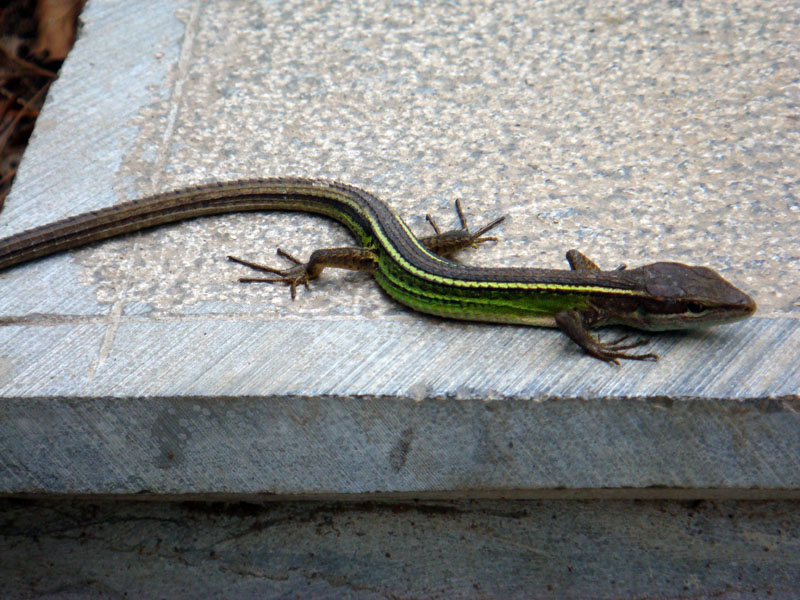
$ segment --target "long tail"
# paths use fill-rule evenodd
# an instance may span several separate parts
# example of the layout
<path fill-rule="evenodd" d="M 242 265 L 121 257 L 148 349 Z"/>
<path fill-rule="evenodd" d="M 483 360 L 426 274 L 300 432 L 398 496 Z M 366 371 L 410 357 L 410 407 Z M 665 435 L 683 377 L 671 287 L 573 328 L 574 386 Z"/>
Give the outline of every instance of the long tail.
<path fill-rule="evenodd" d="M 342 222 L 357 237 L 370 227 L 363 217 L 366 204 L 364 200 L 365 192 L 343 184 L 318 180 L 277 178 L 209 184 L 131 201 L 67 218 L 4 238 L 0 240 L 0 270 L 69 249 L 144 229 L 203 216 L 237 212 L 267 210 L 296 210 L 323 214 Z"/>

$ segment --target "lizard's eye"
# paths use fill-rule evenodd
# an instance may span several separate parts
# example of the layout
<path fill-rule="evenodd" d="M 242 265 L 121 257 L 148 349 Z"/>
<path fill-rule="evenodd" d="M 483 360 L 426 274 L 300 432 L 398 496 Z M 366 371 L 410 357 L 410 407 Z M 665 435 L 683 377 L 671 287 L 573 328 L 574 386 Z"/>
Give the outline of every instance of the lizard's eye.
<path fill-rule="evenodd" d="M 706 308 L 702 304 L 694 302 L 687 303 L 687 308 L 690 313 L 698 314 L 705 312 Z"/>

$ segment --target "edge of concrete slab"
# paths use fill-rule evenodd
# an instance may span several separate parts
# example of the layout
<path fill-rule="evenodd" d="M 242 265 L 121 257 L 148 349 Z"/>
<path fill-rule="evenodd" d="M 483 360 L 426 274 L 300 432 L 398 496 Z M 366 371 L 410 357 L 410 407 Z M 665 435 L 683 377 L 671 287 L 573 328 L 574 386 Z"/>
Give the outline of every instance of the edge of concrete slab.
<path fill-rule="evenodd" d="M 610 399 L 487 400 L 449 399 L 419 400 L 390 397 L 330 397 L 33 399 L 6 400 L 1 403 L 0 442 L 5 469 L 0 474 L 0 494 L 184 495 L 189 494 L 306 497 L 346 497 L 360 494 L 416 496 L 460 495 L 534 497 L 541 493 L 568 497 L 580 490 L 595 489 L 628 497 L 676 494 L 694 498 L 704 490 L 726 489 L 729 498 L 771 491 L 765 496 L 792 495 L 800 486 L 800 425 L 796 399 L 744 402 L 721 400 Z"/>
<path fill-rule="evenodd" d="M 582 356 L 557 332 L 411 319 L 385 309 L 379 296 L 370 297 L 383 319 L 264 319 L 256 302 L 208 301 L 152 317 L 147 300 L 111 302 L 96 292 L 112 252 L 88 270 L 70 254 L 26 266 L 27 278 L 14 271 L 0 276 L 0 285 L 18 290 L 1 331 L 0 449 L 9 466 L 0 476 L 0 493 L 151 494 L 258 494 L 301 495 L 559 493 L 563 490 L 775 490 L 799 488 L 796 459 L 800 454 L 797 395 L 800 367 L 789 349 L 800 346 L 800 319 L 764 317 L 710 332 L 653 336 L 653 349 L 662 355 L 660 363 L 609 367 Z M 141 111 L 157 102 L 174 109 L 172 92 L 183 84 L 202 5 L 189 2 L 164 3 L 150 12 L 130 9 L 121 20 L 113 3 L 94 2 L 87 9 L 87 30 L 54 86 L 2 220 L 8 232 L 113 202 L 161 185 L 178 113 L 153 108 L 171 127 L 140 149 L 140 170 L 125 171 L 124 163 L 146 119 Z M 105 27 L 103 44 L 125 39 L 125 63 L 93 64 L 90 59 L 91 27 Z M 82 84 L 89 79 L 131 84 L 124 95 Z M 71 142 L 69 151 L 54 152 L 46 136 L 55 132 Z M 121 241 L 116 254 L 140 258 L 135 240 Z M 197 172 L 182 175 L 201 178 L 210 174 L 202 161 Z M 71 174 L 54 184 L 53 171 Z M 125 279 L 118 287 L 125 293 L 134 286 Z M 61 296 L 47 294 L 49 286 L 59 286 Z M 192 255 L 181 259 L 193 267 Z"/>

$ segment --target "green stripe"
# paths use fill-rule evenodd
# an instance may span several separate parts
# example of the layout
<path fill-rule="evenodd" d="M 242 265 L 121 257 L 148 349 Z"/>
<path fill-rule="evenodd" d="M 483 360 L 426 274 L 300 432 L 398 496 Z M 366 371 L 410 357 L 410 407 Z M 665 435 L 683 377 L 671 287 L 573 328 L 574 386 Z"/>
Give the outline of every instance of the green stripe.
<path fill-rule="evenodd" d="M 644 292 L 637 290 L 597 286 L 586 284 L 558 284 L 546 282 L 499 282 L 449 278 L 430 273 L 411 264 L 387 236 L 380 221 L 376 219 L 349 196 L 335 191 L 330 195 L 321 194 L 318 189 L 308 188 L 311 192 L 343 203 L 359 213 L 371 226 L 378 243 L 389 256 L 404 269 L 419 279 L 450 287 L 481 289 L 493 289 L 549 291 L 564 293 L 594 293 L 620 295 L 643 296 Z M 430 251 L 421 244 L 402 220 L 389 208 L 390 212 L 420 253 L 438 262 L 445 263 L 449 262 Z"/>

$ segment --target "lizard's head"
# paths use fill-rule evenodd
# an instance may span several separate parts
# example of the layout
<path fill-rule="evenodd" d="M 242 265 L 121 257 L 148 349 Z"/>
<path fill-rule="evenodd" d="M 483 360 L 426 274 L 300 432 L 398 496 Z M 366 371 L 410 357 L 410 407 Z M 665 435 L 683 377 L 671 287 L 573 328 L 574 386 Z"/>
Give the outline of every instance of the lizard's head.
<path fill-rule="evenodd" d="M 659 262 L 629 271 L 648 296 L 638 299 L 636 313 L 629 315 L 639 328 L 651 330 L 683 329 L 736 321 L 751 316 L 756 310 L 756 302 L 746 294 L 728 282 L 709 267 L 689 266 L 679 263 Z"/>

